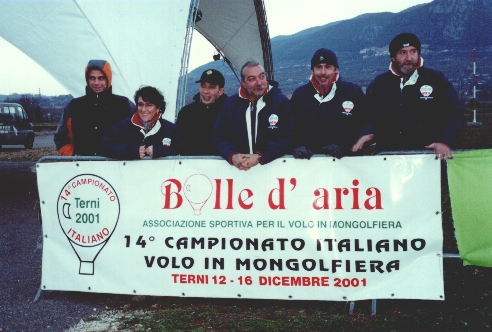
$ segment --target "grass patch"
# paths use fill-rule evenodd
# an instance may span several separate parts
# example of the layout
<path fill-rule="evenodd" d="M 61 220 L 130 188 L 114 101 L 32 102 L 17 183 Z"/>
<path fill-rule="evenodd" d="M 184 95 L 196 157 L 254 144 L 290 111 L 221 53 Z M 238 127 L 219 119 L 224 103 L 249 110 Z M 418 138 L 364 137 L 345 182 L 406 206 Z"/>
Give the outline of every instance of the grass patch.
<path fill-rule="evenodd" d="M 467 285 L 467 290 L 455 292 L 452 288 L 447 289 L 449 299 L 445 301 L 393 300 L 378 300 L 378 313 L 375 317 L 370 315 L 369 301 L 356 301 L 356 314 L 348 315 L 346 303 L 336 302 L 310 301 L 238 300 L 226 299 L 212 299 L 192 298 L 186 299 L 167 297 L 148 297 L 146 304 L 128 305 L 128 297 L 121 296 L 121 304 L 125 303 L 126 316 L 119 320 L 119 330 L 130 331 L 235 331 L 239 332 L 260 331 L 421 331 L 478 331 L 490 329 L 492 321 L 492 299 L 476 296 L 477 292 L 470 292 L 470 288 L 479 288 L 482 296 L 482 290 L 490 288 L 491 282 L 487 281 L 478 286 L 468 282 L 487 270 L 482 268 L 478 274 L 473 271 L 477 268 L 469 269 L 462 266 L 458 274 Z M 487 271 L 486 276 L 490 278 L 491 274 Z"/>
<path fill-rule="evenodd" d="M 128 318 L 124 318 L 120 320 L 121 322 L 120 329 L 125 329 L 129 328 L 135 331 L 148 331 L 149 329 L 152 331 L 172 331 L 189 330 L 189 326 L 194 322 L 194 313 L 196 313 L 190 309 L 178 308 L 175 309 L 169 309 L 147 313 L 132 315 Z"/>
<path fill-rule="evenodd" d="M 22 149 L 11 151 L 5 152 L 7 151 L 0 151 L 0 161 L 7 162 L 34 162 L 38 161 L 41 157 L 48 156 L 54 156 L 59 155 L 55 147 L 50 148 L 34 149 Z"/>

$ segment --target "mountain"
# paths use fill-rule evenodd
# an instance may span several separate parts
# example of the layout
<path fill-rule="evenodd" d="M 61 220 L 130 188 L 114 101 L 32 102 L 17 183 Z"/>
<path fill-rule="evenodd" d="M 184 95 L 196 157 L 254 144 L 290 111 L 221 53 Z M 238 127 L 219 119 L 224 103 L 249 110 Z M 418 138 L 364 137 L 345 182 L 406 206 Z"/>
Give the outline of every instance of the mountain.
<path fill-rule="evenodd" d="M 279 36 L 271 39 L 274 67 L 274 75 L 284 93 L 289 96 L 300 85 L 306 83 L 310 75 L 310 60 L 316 49 L 324 47 L 334 51 L 338 57 L 341 77 L 345 80 L 354 82 L 364 88 L 378 74 L 387 70 L 390 62 L 388 46 L 393 37 L 402 32 L 412 32 L 418 36 L 422 44 L 422 54 L 425 66 L 442 71 L 447 76 L 464 99 L 469 99 L 472 88 L 472 54 L 474 47 L 477 51 L 477 75 L 481 97 L 490 99 L 492 86 L 489 74 L 492 68 L 492 0 L 435 0 L 431 3 L 414 6 L 398 13 L 387 12 L 361 15 L 352 19 L 329 23 L 323 26 L 309 28 L 289 36 Z M 226 94 L 235 94 L 240 84 L 223 61 L 215 61 L 200 67 L 189 73 L 187 89 L 187 102 L 197 91 L 197 86 L 194 82 L 199 79 L 201 73 L 208 68 L 220 70 L 226 78 Z"/>

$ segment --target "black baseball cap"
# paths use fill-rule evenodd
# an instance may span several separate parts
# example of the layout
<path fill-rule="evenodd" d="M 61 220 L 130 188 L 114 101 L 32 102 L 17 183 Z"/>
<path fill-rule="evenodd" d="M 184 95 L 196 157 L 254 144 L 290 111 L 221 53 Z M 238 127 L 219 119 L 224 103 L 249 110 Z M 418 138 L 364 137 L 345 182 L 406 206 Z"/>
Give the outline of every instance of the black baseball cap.
<path fill-rule="evenodd" d="M 223 88 L 225 84 L 225 80 L 223 75 L 218 71 L 213 69 L 208 69 L 203 72 L 200 79 L 194 83 L 201 83 L 205 82 L 216 85 L 219 85 L 219 88 Z"/>

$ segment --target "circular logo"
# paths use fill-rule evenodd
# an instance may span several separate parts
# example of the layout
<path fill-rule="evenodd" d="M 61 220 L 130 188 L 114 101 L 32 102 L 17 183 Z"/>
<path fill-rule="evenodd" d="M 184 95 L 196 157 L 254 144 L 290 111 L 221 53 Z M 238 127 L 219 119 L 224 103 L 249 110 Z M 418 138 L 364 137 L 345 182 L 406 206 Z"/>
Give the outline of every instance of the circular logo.
<path fill-rule="evenodd" d="M 276 114 L 272 114 L 269 118 L 269 124 L 272 126 L 276 125 L 278 121 L 279 118 L 278 117 Z"/>
<path fill-rule="evenodd" d="M 421 94 L 425 97 L 427 97 L 433 92 L 433 88 L 431 86 L 427 85 L 423 85 L 420 89 Z"/>
<path fill-rule="evenodd" d="M 118 222 L 120 210 L 120 205 L 118 197 L 114 189 L 107 181 L 100 177 L 92 174 L 83 174 L 75 177 L 67 182 L 64 186 L 59 195 L 57 203 L 57 210 L 59 222 L 62 229 L 69 240 L 75 244 L 85 247 L 90 247 L 99 245 L 106 242 L 113 232 Z"/>
<path fill-rule="evenodd" d="M 345 112 L 351 112 L 352 108 L 353 110 L 354 104 L 354 103 L 350 101 L 346 101 L 342 103 L 342 107 L 344 108 Z"/>

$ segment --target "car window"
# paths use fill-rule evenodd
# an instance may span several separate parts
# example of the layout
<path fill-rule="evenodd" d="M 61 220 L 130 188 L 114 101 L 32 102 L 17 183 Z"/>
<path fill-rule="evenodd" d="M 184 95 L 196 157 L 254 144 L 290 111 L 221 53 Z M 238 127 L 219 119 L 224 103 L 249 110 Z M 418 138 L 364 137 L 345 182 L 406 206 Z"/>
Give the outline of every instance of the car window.
<path fill-rule="evenodd" d="M 9 120 L 9 112 L 8 107 L 0 107 L 0 121 L 4 122 Z"/>
<path fill-rule="evenodd" d="M 21 121 L 25 119 L 24 115 L 23 110 L 21 107 L 17 107 L 16 110 L 16 119 L 17 121 Z"/>
<path fill-rule="evenodd" d="M 15 107 L 13 106 L 9 106 L 9 111 L 11 120 L 15 120 Z"/>

